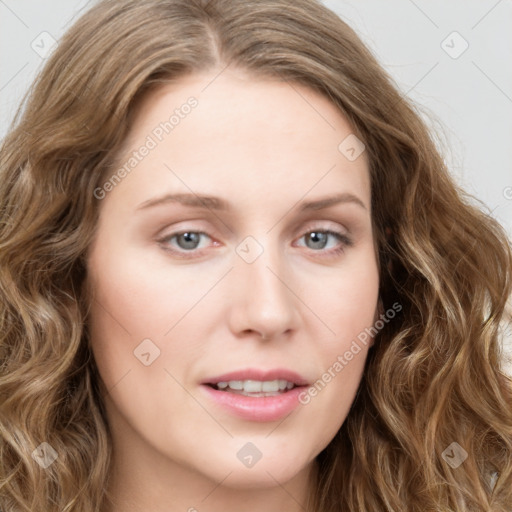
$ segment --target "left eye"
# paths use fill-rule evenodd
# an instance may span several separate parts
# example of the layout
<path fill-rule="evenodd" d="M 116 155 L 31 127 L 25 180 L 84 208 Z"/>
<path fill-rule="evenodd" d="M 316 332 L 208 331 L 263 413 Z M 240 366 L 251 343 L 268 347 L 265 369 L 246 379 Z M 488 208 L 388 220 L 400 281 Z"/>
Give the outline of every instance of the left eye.
<path fill-rule="evenodd" d="M 341 245 L 349 245 L 350 241 L 343 235 L 339 233 L 333 231 L 325 230 L 314 230 L 307 233 L 300 238 L 300 240 L 305 239 L 305 245 L 310 249 L 319 250 L 332 248 L 337 246 L 341 241 Z M 334 243 L 328 247 L 329 239 L 333 240 L 334 238 Z"/>

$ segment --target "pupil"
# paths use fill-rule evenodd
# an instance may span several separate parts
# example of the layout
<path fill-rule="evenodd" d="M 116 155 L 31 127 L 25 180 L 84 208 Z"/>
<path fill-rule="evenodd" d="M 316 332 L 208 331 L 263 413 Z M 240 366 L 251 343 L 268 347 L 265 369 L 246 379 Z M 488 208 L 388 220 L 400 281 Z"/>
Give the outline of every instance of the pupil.
<path fill-rule="evenodd" d="M 309 237 L 311 241 L 315 244 L 312 248 L 320 248 L 320 249 L 325 247 L 327 240 L 327 235 L 326 233 L 318 232 L 311 232 Z"/>
<path fill-rule="evenodd" d="M 199 240 L 199 234 L 191 232 L 187 232 L 180 235 L 179 234 L 178 240 L 184 242 L 183 244 L 179 244 L 182 248 L 187 249 L 193 249 L 197 247 Z"/>

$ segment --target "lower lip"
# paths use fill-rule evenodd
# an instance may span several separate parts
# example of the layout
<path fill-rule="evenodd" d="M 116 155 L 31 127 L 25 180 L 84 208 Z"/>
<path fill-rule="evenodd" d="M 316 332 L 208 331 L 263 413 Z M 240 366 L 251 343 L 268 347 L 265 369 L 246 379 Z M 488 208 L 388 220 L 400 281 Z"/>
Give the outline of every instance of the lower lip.
<path fill-rule="evenodd" d="M 267 422 L 276 421 L 291 413 L 299 404 L 298 396 L 307 386 L 298 386 L 279 395 L 262 397 L 256 397 L 246 396 L 229 392 L 217 390 L 207 385 L 202 385 L 201 387 L 213 401 L 221 406 L 233 414 L 245 420 L 260 422 Z"/>

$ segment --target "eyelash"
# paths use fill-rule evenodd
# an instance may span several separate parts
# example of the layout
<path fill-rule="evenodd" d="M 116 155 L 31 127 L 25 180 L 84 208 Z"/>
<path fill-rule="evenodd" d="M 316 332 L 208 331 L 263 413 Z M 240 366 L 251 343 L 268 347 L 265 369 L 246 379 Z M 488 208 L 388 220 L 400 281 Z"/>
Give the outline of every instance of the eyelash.
<path fill-rule="evenodd" d="M 299 240 L 312 233 L 320 233 L 333 236 L 341 242 L 337 248 L 325 251 L 321 249 L 316 250 L 312 249 L 309 250 L 315 253 L 328 253 L 319 256 L 322 257 L 334 257 L 343 253 L 347 247 L 351 247 L 353 245 L 353 241 L 346 235 L 329 229 L 315 229 L 313 228 L 302 235 Z M 192 258 L 197 257 L 198 251 L 200 254 L 201 250 L 193 249 L 188 251 L 184 250 L 177 250 L 172 248 L 166 243 L 185 233 L 192 233 L 205 236 L 212 239 L 208 234 L 202 231 L 195 230 L 181 230 L 181 231 L 173 233 L 158 240 L 158 242 L 162 245 L 164 250 L 183 258 Z"/>

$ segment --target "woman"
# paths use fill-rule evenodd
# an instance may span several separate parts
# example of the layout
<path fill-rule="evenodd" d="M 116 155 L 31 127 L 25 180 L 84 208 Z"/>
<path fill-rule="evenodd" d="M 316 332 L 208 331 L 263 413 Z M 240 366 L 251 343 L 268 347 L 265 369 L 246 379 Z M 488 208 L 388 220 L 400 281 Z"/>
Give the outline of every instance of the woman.
<path fill-rule="evenodd" d="M 0 168 L 1 240 L 1 510 L 62 511 L 288 510 L 329 511 L 510 510 L 512 503 L 512 381 L 500 369 L 500 323 L 510 318 L 505 305 L 511 293 L 512 255 L 503 229 L 489 216 L 475 208 L 453 182 L 425 126 L 351 29 L 330 11 L 314 1 L 124 0 L 99 2 L 70 29 L 38 78 L 22 115 L 3 143 Z"/>

